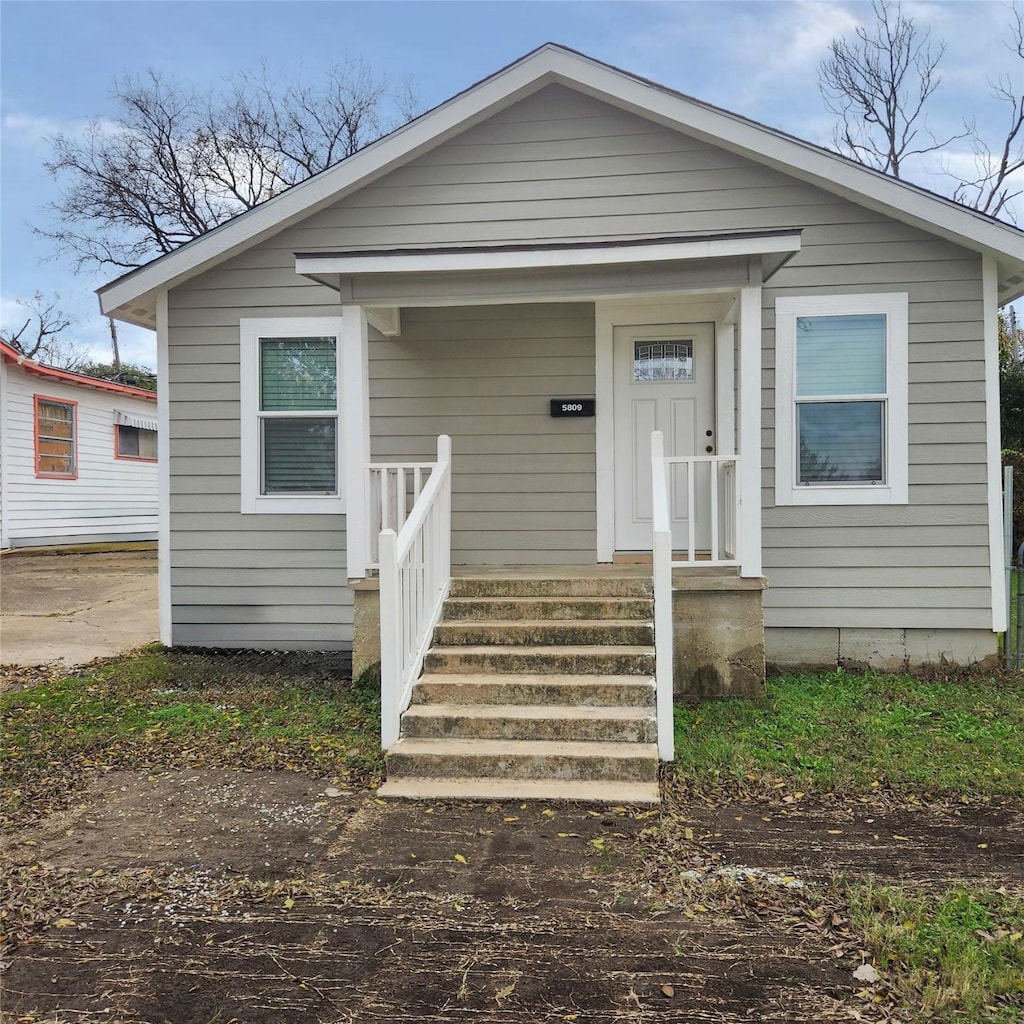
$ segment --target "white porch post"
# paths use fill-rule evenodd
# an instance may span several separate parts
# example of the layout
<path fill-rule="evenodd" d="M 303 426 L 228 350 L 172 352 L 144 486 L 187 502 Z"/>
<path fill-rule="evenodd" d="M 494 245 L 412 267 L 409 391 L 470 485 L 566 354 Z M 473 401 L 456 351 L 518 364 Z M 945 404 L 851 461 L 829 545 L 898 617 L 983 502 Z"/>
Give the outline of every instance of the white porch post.
<path fill-rule="evenodd" d="M 739 477 L 740 508 L 739 513 L 739 540 L 742 577 L 760 577 L 762 573 L 761 483 L 761 424 L 762 410 L 761 387 L 762 357 L 762 289 L 759 282 L 740 289 L 738 325 L 739 331 L 739 391 L 738 398 L 740 466 Z"/>
<path fill-rule="evenodd" d="M 346 515 L 347 567 L 348 578 L 364 578 L 369 557 L 367 529 L 368 519 L 366 485 L 367 465 L 370 460 L 370 445 L 368 387 L 368 323 L 365 308 L 358 305 L 343 305 L 340 360 L 342 395 L 343 455 L 343 473 Z"/>

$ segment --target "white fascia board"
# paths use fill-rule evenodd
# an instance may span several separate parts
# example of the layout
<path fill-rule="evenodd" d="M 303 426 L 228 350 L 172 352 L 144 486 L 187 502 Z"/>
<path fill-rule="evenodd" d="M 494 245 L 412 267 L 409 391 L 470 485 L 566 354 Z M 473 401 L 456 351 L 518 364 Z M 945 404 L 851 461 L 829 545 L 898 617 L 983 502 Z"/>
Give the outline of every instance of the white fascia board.
<path fill-rule="evenodd" d="M 628 244 L 572 248 L 488 250 L 391 254 L 325 255 L 304 255 L 296 257 L 296 273 L 301 274 L 338 274 L 349 276 L 368 274 L 537 269 L 674 261 L 778 253 L 794 253 L 800 249 L 800 234 L 795 232 L 787 235 L 699 240 L 650 244 Z"/>
<path fill-rule="evenodd" d="M 327 206 L 383 174 L 546 85 L 557 82 L 774 167 L 790 175 L 964 245 L 1024 266 L 1024 245 L 1018 232 L 808 144 L 671 92 L 573 52 L 548 44 L 341 162 L 165 256 L 97 290 L 102 314 L 131 316 L 119 307 L 153 302 L 156 290 L 167 290 Z"/>

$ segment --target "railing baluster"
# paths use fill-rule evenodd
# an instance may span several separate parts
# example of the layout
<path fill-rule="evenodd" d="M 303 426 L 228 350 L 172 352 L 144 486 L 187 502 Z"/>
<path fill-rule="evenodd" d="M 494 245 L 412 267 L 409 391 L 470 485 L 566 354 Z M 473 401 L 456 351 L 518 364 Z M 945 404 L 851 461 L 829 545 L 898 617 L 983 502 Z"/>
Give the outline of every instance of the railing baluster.
<path fill-rule="evenodd" d="M 711 515 L 710 519 L 711 537 L 710 552 L 712 560 L 718 560 L 720 555 L 719 548 L 719 491 L 720 481 L 719 472 L 720 462 L 716 460 L 711 463 L 711 480 L 710 497 Z"/>
<path fill-rule="evenodd" d="M 686 468 L 687 486 L 688 561 L 692 563 L 696 561 L 696 534 L 695 511 L 695 484 L 694 463 L 691 458 L 685 461 Z"/>

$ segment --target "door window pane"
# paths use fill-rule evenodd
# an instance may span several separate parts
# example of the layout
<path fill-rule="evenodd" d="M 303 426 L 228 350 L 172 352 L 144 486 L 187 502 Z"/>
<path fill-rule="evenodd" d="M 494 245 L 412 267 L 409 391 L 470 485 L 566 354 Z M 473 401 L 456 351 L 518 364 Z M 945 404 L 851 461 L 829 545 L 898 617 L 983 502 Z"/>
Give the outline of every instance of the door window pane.
<path fill-rule="evenodd" d="M 263 494 L 337 494 L 336 418 L 275 418 L 263 419 Z"/>
<path fill-rule="evenodd" d="M 882 314 L 796 317 L 797 397 L 884 394 L 886 390 L 886 316 Z"/>
<path fill-rule="evenodd" d="M 693 380 L 693 341 L 635 341 L 633 379 L 638 382 Z"/>
<path fill-rule="evenodd" d="M 311 337 L 307 338 L 260 338 L 260 407 L 262 411 L 304 410 L 317 411 L 334 410 L 337 406 L 337 382 L 336 339 L 332 337 Z"/>
<path fill-rule="evenodd" d="M 799 444 L 799 467 L 798 482 L 802 484 L 841 482 L 874 483 L 884 481 L 883 452 L 883 426 L 884 402 L 826 402 L 802 403 L 797 406 L 797 429 Z"/>

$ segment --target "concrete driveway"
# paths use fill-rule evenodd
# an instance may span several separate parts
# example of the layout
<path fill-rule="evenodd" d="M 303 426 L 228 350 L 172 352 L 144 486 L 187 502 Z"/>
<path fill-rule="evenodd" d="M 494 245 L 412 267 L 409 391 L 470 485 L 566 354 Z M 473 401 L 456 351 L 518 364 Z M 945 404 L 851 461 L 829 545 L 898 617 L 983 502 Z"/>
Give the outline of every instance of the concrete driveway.
<path fill-rule="evenodd" d="M 152 549 L 63 553 L 19 552 L 5 555 L 0 562 L 0 664 L 34 665 L 61 662 L 70 667 L 87 663 L 96 658 L 111 656 L 159 639 L 156 550 Z"/>

